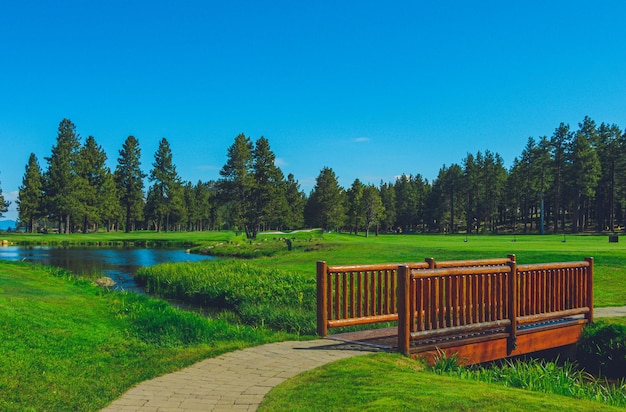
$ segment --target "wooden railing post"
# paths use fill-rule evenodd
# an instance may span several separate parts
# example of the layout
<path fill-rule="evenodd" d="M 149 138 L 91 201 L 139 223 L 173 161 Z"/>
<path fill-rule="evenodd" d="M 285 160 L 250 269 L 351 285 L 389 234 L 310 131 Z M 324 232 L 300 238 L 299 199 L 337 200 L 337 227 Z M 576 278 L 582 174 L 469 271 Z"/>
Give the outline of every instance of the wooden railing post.
<path fill-rule="evenodd" d="M 327 286 L 328 282 L 327 273 L 327 265 L 325 261 L 318 261 L 317 264 L 317 332 L 320 337 L 324 337 L 328 335 L 328 314 L 327 309 L 328 303 Z"/>
<path fill-rule="evenodd" d="M 410 290 L 411 276 L 411 271 L 408 266 L 399 266 L 397 272 L 398 314 L 398 350 L 406 356 L 410 356 L 410 326 L 411 298 Z"/>
<path fill-rule="evenodd" d="M 589 311 L 585 316 L 588 322 L 588 323 L 592 323 L 594 318 L 594 314 L 593 308 L 594 310 L 593 295 L 593 278 L 594 258 L 590 257 L 585 259 L 585 261 L 589 262 L 590 266 L 589 267 L 589 278 L 587 282 L 587 290 L 586 292 L 587 296 L 587 300 Z"/>
<path fill-rule="evenodd" d="M 431 257 L 430 258 L 426 258 L 425 261 L 428 265 L 429 270 L 430 269 L 434 269 L 435 267 L 435 259 Z"/>
<path fill-rule="evenodd" d="M 508 352 L 509 354 L 517 347 L 516 336 L 517 332 L 518 304 L 519 301 L 517 283 L 518 285 L 517 266 L 515 259 L 514 258 L 507 264 L 511 269 L 509 276 L 509 285 L 508 308 L 510 324 L 510 328 L 508 344 Z"/>

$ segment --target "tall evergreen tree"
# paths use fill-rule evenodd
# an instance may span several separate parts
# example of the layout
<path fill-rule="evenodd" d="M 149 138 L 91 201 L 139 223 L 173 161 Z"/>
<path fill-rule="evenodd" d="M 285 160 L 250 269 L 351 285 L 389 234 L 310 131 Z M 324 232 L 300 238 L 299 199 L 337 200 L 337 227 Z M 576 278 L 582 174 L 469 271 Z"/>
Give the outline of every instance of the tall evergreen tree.
<path fill-rule="evenodd" d="M 138 140 L 133 136 L 129 136 L 124 143 L 122 148 L 119 152 L 118 164 L 115 171 L 115 179 L 121 204 L 124 210 L 125 222 L 125 232 L 133 231 L 136 221 L 142 219 L 143 213 L 143 180 L 146 175 L 140 170 L 141 160 L 140 162 L 141 152 Z"/>
<path fill-rule="evenodd" d="M 82 216 L 83 233 L 87 233 L 91 224 L 97 225 L 100 221 L 101 211 L 99 206 L 103 200 L 104 192 L 104 184 L 106 176 L 109 171 L 105 164 L 107 157 L 102 147 L 97 144 L 94 136 L 89 136 L 80 150 L 76 165 L 78 195 L 78 199 L 80 203 L 80 209 L 77 214 Z"/>
<path fill-rule="evenodd" d="M 394 231 L 396 226 L 396 199 L 395 186 L 390 183 L 381 183 L 380 188 L 380 193 L 382 202 L 384 209 L 384 215 L 382 218 L 381 222 L 383 230 L 388 231 Z"/>
<path fill-rule="evenodd" d="M 616 222 L 615 218 L 618 211 L 618 202 L 617 197 L 620 190 L 620 180 L 618 176 L 622 175 L 624 171 L 624 149 L 621 131 L 617 125 L 609 125 L 602 123 L 598 130 L 599 139 L 598 146 L 598 153 L 601 169 L 601 175 L 596 194 L 596 210 L 597 230 L 601 231 L 607 229 L 611 231 L 615 229 Z"/>
<path fill-rule="evenodd" d="M 44 190 L 48 213 L 58 219 L 60 232 L 71 233 L 71 218 L 80 212 L 80 186 L 77 179 L 76 166 L 80 145 L 79 136 L 76 132 L 76 126 L 68 119 L 64 119 L 59 123 L 56 144 L 52 149 L 51 157 L 46 158 L 48 166 L 44 181 Z"/>
<path fill-rule="evenodd" d="M 6 201 L 5 200 L 2 191 L 1 186 L 0 189 L 0 217 L 3 217 L 3 213 L 7 212 L 10 204 L 10 202 Z"/>
<path fill-rule="evenodd" d="M 345 193 L 338 183 L 338 180 L 332 168 L 324 167 L 316 179 L 316 184 L 307 201 L 305 208 L 305 221 L 309 227 L 320 227 L 325 230 L 339 229 L 343 226 L 346 216 L 345 217 L 344 201 Z"/>
<path fill-rule="evenodd" d="M 553 230 L 556 234 L 560 224 L 561 230 L 565 230 L 565 218 L 567 210 L 567 200 L 565 196 L 566 176 L 568 149 L 572 140 L 572 135 L 569 125 L 562 123 L 555 130 L 550 140 L 550 144 L 552 160 L 550 174 L 551 172 L 553 183 L 551 193 L 553 209 Z"/>
<path fill-rule="evenodd" d="M 247 214 L 248 225 L 251 238 L 255 238 L 262 226 L 277 221 L 276 217 L 285 215 L 287 208 L 285 197 L 285 191 L 284 176 L 280 168 L 275 165 L 275 156 L 270 147 L 268 139 L 261 137 L 254 143 L 252 170 L 253 180 L 251 195 L 251 204 Z"/>
<path fill-rule="evenodd" d="M 481 209 L 483 213 L 485 221 L 489 223 L 491 232 L 497 232 L 497 221 L 502 204 L 502 195 L 506 179 L 507 173 L 504 167 L 502 158 L 499 154 L 488 151 L 486 151 L 483 158 L 482 171 L 482 188 Z"/>
<path fill-rule="evenodd" d="M 365 223 L 365 229 L 366 237 L 369 236 L 371 226 L 375 224 L 377 228 L 381 219 L 384 215 L 384 208 L 379 191 L 374 185 L 368 185 L 363 188 L 361 200 L 362 206 L 361 206 Z M 377 229 L 375 234 L 379 234 Z"/>
<path fill-rule="evenodd" d="M 102 196 L 98 203 L 98 211 L 100 219 L 106 226 L 106 230 L 109 231 L 114 230 L 119 224 L 120 219 L 123 217 L 123 212 L 117 187 L 114 174 L 107 167 L 102 186 Z"/>
<path fill-rule="evenodd" d="M 598 143 L 598 134 L 592 121 L 586 117 L 584 122 L 580 124 L 580 129 L 576 134 L 572 142 L 570 151 L 569 178 L 569 186 L 573 202 L 572 232 L 576 233 L 585 229 L 588 223 L 590 202 L 595 196 L 596 187 L 601 176 L 600 163 L 594 144 Z"/>
<path fill-rule="evenodd" d="M 285 218 L 285 226 L 290 229 L 298 229 L 304 227 L 304 210 L 306 202 L 306 194 L 300 190 L 300 185 L 295 179 L 294 175 L 290 173 L 287 177 L 285 192 L 285 198 L 288 206 Z"/>
<path fill-rule="evenodd" d="M 28 232 L 33 233 L 35 230 L 35 220 L 42 216 L 43 204 L 43 179 L 42 172 L 35 154 L 31 153 L 19 191 L 17 203 L 20 222 L 27 223 L 28 227 Z M 0 208 L 3 203 L 3 199 L 0 199 Z"/>
<path fill-rule="evenodd" d="M 177 211 L 181 212 L 183 203 L 181 182 L 172 159 L 172 153 L 169 143 L 166 138 L 162 138 L 154 158 L 153 168 L 150 173 L 149 179 L 153 182 L 150 193 L 153 195 L 148 198 L 152 210 L 156 217 L 156 225 L 157 232 L 160 232 L 163 226 L 166 233 L 169 229 L 170 216 Z"/>
<path fill-rule="evenodd" d="M 417 188 L 413 181 L 413 177 L 409 175 L 403 174 L 395 181 L 396 204 L 395 211 L 396 209 L 397 222 L 404 232 L 410 232 L 417 224 L 417 216 L 419 208 L 419 204 Z"/>
<path fill-rule="evenodd" d="M 357 235 L 363 219 L 364 212 L 362 208 L 363 204 L 362 200 L 363 196 L 364 186 L 358 178 L 356 178 L 351 187 L 347 190 L 346 195 L 347 203 L 346 207 L 348 219 L 348 223 L 351 227 L 351 232 Z"/>
<path fill-rule="evenodd" d="M 461 168 L 458 164 L 453 164 L 449 167 L 443 166 L 439 171 L 437 179 L 433 182 L 431 194 L 429 198 L 429 207 L 431 207 L 433 220 L 439 221 L 439 225 L 444 225 L 451 234 L 457 230 L 457 220 L 462 217 L 461 211 L 463 188 L 463 172 Z"/>
<path fill-rule="evenodd" d="M 251 171 L 253 159 L 252 151 L 253 147 L 251 140 L 242 133 L 238 135 L 232 145 L 228 148 L 227 155 L 227 162 L 220 171 L 222 178 L 219 183 L 219 187 L 222 199 L 227 206 L 230 215 L 235 228 L 239 230 L 244 230 L 248 238 L 252 238 L 252 232 L 246 219 L 246 213 L 250 207 L 251 194 L 254 181 Z"/>

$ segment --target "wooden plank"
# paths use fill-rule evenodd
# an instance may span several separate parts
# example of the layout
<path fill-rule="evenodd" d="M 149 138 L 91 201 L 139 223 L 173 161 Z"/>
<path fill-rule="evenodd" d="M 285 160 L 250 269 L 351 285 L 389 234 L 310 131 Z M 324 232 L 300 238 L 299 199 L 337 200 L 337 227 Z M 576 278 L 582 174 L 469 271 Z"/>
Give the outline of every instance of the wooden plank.
<path fill-rule="evenodd" d="M 410 353 L 410 313 L 412 309 L 410 301 L 410 288 L 411 276 L 410 269 L 406 266 L 400 266 L 398 269 L 398 351 L 408 357 Z"/>
<path fill-rule="evenodd" d="M 477 323 L 455 327 L 444 328 L 440 329 L 425 331 L 420 331 L 411 333 L 411 338 L 416 341 L 420 339 L 429 339 L 452 335 L 460 335 L 475 332 L 484 332 L 493 329 L 505 327 L 510 325 L 511 321 L 507 319 L 497 321 Z"/>
<path fill-rule="evenodd" d="M 584 326 L 583 324 L 577 324 L 575 325 L 548 329 L 531 333 L 521 334 L 517 336 L 517 348 L 511 352 L 510 356 L 515 356 L 553 348 L 573 344 L 578 342 Z"/>
<path fill-rule="evenodd" d="M 317 332 L 319 336 L 324 337 L 328 335 L 328 316 L 327 305 L 328 303 L 326 262 L 320 260 L 317 264 L 317 316 Z"/>
<path fill-rule="evenodd" d="M 355 318 L 348 318 L 332 320 L 328 320 L 328 326 L 333 328 L 340 327 L 353 326 L 371 324 L 376 323 L 398 321 L 398 314 L 389 314 L 387 315 L 377 315 L 367 316 Z"/>
<path fill-rule="evenodd" d="M 594 257 L 584 259 L 589 263 L 589 268 L 587 272 L 587 285 L 586 294 L 587 298 L 586 305 L 590 310 L 587 315 L 587 319 L 590 323 L 594 321 L 593 304 L 593 283 L 594 261 Z"/>
<path fill-rule="evenodd" d="M 477 342 L 459 342 L 459 344 L 447 347 L 442 346 L 438 346 L 434 348 L 419 348 L 412 356 L 422 358 L 431 363 L 442 353 L 449 357 L 455 354 L 458 360 L 461 365 L 469 365 L 491 361 L 507 357 L 507 335 Z"/>

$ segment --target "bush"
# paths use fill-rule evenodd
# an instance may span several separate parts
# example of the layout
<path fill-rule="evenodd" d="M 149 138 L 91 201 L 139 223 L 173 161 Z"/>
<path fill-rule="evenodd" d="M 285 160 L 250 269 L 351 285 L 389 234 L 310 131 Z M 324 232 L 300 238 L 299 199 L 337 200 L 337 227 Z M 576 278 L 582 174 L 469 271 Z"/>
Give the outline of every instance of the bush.
<path fill-rule="evenodd" d="M 609 323 L 601 320 L 586 327 L 583 332 L 577 348 L 577 359 L 579 364 L 589 372 L 597 376 L 603 376 L 613 379 L 626 377 L 626 326 L 617 324 Z"/>

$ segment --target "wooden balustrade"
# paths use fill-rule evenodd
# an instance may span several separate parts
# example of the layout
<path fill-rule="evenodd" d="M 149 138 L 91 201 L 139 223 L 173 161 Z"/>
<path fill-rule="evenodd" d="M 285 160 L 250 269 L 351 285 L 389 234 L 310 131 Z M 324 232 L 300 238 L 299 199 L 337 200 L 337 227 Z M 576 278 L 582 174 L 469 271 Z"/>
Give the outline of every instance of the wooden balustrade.
<path fill-rule="evenodd" d="M 518 265 L 514 255 L 501 259 L 462 260 L 437 262 L 431 258 L 419 263 L 329 266 L 324 262 L 317 263 L 318 332 L 319 336 L 327 336 L 329 328 L 393 321 L 397 321 L 397 349 L 407 355 L 418 352 L 423 355 L 443 347 L 451 353 L 461 353 L 468 363 L 482 362 L 575 343 L 579 337 L 583 326 L 593 320 L 593 259 L 589 258 L 582 262 L 574 262 Z"/>
<path fill-rule="evenodd" d="M 498 331 L 487 338 L 503 337 L 506 330 L 507 353 L 512 353 L 516 349 L 518 330 L 518 325 L 522 326 L 550 320 L 561 320 L 583 314 L 585 323 L 593 321 L 593 259 L 589 258 L 582 262 L 577 262 L 519 265 L 512 259 L 504 266 L 461 267 L 421 270 L 417 271 L 405 266 L 398 268 L 398 349 L 406 355 L 410 354 L 412 341 L 478 332 Z M 532 348 L 532 343 L 527 343 L 528 347 Z"/>
<path fill-rule="evenodd" d="M 337 266 L 327 266 L 325 262 L 318 262 L 317 271 L 318 335 L 326 336 L 329 328 L 392 321 L 397 320 L 397 305 L 396 301 L 397 287 L 397 274 L 398 264 L 384 264 Z M 413 269 L 428 268 L 428 264 L 424 262 L 404 264 Z"/>
<path fill-rule="evenodd" d="M 382 322 L 396 321 L 398 317 L 396 297 L 397 293 L 397 270 L 400 265 L 396 263 L 384 264 L 329 266 L 324 262 L 317 262 L 317 328 L 319 336 L 327 336 L 329 328 L 367 324 Z M 437 262 L 432 258 L 428 258 L 424 262 L 408 263 L 402 264 L 414 270 L 421 270 L 437 268 L 474 267 L 497 265 L 504 265 L 515 260 L 514 254 L 506 258 L 446 261 Z"/>

